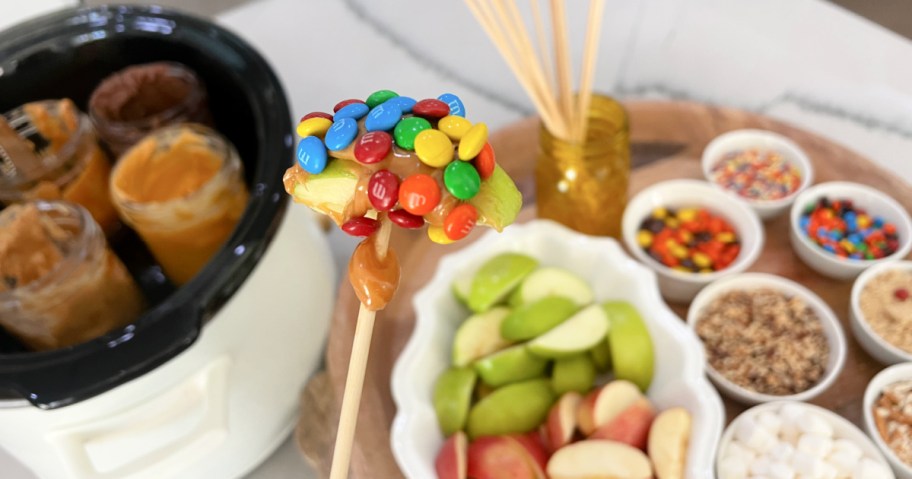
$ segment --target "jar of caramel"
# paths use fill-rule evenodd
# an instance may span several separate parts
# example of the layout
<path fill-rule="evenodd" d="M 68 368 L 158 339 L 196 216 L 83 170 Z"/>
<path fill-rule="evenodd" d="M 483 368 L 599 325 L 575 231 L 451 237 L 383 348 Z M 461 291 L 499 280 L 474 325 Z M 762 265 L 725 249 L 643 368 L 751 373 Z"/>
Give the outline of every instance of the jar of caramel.
<path fill-rule="evenodd" d="M 87 210 L 76 204 L 60 201 L 48 202 L 36 201 L 10 206 L 0 212 L 0 325 L 27 347 L 37 351 L 55 349 L 81 343 L 103 335 L 136 319 L 144 306 L 144 300 L 138 288 L 117 256 L 108 248 L 104 235 Z"/>
<path fill-rule="evenodd" d="M 206 89 L 196 74 L 184 65 L 173 62 L 155 62 L 127 67 L 105 78 L 94 90 L 89 101 L 89 114 L 102 139 L 108 146 L 116 158 L 151 132 L 165 126 L 190 122 L 212 125 Z"/>
<path fill-rule="evenodd" d="M 171 281 L 180 286 L 196 275 L 229 237 L 247 205 L 248 193 L 243 177 L 243 166 L 234 147 L 217 133 L 203 125 L 188 124 L 163 128 L 146 137 L 123 155 L 112 172 L 111 181 L 112 198 L 121 218 L 138 233 Z"/>
<path fill-rule="evenodd" d="M 37 199 L 70 201 L 84 206 L 107 235 L 116 230 L 119 223 L 116 212 L 112 206 L 108 189 L 110 169 L 108 158 L 99 146 L 94 128 L 86 115 L 79 111 L 70 99 L 62 99 L 28 103 L 0 117 L 0 147 L 3 151 L 3 169 L 0 173 L 0 201 L 7 204 Z"/>

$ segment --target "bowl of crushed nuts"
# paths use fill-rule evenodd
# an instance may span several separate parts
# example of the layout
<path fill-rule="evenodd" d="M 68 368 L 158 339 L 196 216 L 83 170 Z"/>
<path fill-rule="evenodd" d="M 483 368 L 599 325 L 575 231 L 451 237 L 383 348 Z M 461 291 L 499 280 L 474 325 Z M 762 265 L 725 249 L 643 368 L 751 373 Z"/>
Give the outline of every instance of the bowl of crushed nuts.
<path fill-rule="evenodd" d="M 687 321 L 703 343 L 707 360 L 707 374 L 724 395 L 745 404 L 756 404 L 780 400 L 807 401 L 819 395 L 832 385 L 844 366 L 847 352 L 845 336 L 835 315 L 826 303 L 804 286 L 782 277 L 759 273 L 744 273 L 715 281 L 697 295 L 689 310 Z"/>
<path fill-rule="evenodd" d="M 912 479 L 912 363 L 902 363 L 887 368 L 876 375 L 869 383 L 866 389 L 863 402 L 864 423 L 868 433 L 891 465 L 898 479 Z"/>
<path fill-rule="evenodd" d="M 851 295 L 850 322 L 853 334 L 863 348 L 873 357 L 882 363 L 887 365 L 912 361 L 912 261 L 894 261 L 873 266 L 860 275 L 854 283 Z"/>

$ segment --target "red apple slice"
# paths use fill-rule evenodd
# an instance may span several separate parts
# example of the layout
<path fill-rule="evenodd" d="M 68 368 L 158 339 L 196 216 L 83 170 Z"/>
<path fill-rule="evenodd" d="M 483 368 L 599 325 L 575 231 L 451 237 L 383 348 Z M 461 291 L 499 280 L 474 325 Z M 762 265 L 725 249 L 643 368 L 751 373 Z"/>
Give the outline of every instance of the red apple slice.
<path fill-rule="evenodd" d="M 601 426 L 591 435 L 589 439 L 602 439 L 620 442 L 646 451 L 650 428 L 655 417 L 655 410 L 647 398 L 641 397 L 607 423 Z"/>
<path fill-rule="evenodd" d="M 577 412 L 583 399 L 579 393 L 571 391 L 566 393 L 552 406 L 545 424 L 546 438 L 546 444 L 552 452 L 570 443 L 577 426 Z"/>
<path fill-rule="evenodd" d="M 446 440 L 438 453 L 435 463 L 435 468 L 437 473 L 438 479 L 467 479 L 467 456 L 468 442 L 466 434 L 462 431 L 458 431 Z"/>
<path fill-rule="evenodd" d="M 513 436 L 484 436 L 472 441 L 468 448 L 468 476 L 474 479 L 545 479 L 545 475 L 535 459 L 522 443 Z"/>
<path fill-rule="evenodd" d="M 543 474 L 549 458 L 549 455 L 545 448 L 542 436 L 538 430 L 536 430 L 520 435 L 512 435 L 525 449 Z"/>
<path fill-rule="evenodd" d="M 584 435 L 589 436 L 598 428 L 608 423 L 635 402 L 644 397 L 637 386 L 627 380 L 614 380 L 601 388 L 587 395 L 582 402 L 577 415 L 579 428 Z"/>
<path fill-rule="evenodd" d="M 553 454 L 547 465 L 547 474 L 550 479 L 652 479 L 652 468 L 648 458 L 643 452 L 630 446 L 618 442 L 602 440 L 585 440 L 565 446 Z"/>
<path fill-rule="evenodd" d="M 664 411 L 656 417 L 650 429 L 648 447 L 649 455 L 653 462 L 658 479 L 683 479 L 692 424 L 692 419 L 690 413 L 685 408 L 677 407 Z"/>

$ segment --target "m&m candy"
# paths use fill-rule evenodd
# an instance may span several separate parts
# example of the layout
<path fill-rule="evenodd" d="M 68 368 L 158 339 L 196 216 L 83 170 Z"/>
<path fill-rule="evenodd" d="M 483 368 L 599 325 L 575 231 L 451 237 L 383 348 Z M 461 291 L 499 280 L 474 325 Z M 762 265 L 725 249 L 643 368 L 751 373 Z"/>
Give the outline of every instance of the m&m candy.
<path fill-rule="evenodd" d="M 348 221 L 341 226 L 341 229 L 352 236 L 360 236 L 362 237 L 369 236 L 375 232 L 379 227 L 379 223 L 377 220 L 365 217 L 356 217 Z"/>
<path fill-rule="evenodd" d="M 896 226 L 880 217 L 870 215 L 866 210 L 855 206 L 853 201 L 848 199 L 831 199 L 824 196 L 813 203 L 806 205 L 799 220 L 800 231 L 817 246 L 829 253 L 841 258 L 857 260 L 877 260 L 891 255 L 899 249 L 899 239 Z"/>
<path fill-rule="evenodd" d="M 486 143 L 488 138 L 488 131 L 487 126 L 483 123 L 475 123 L 465 134 L 460 141 L 458 149 L 458 156 L 460 160 L 469 161 L 476 157 L 480 152 Z"/>
<path fill-rule="evenodd" d="M 441 101 L 448 105 L 450 111 L 450 115 L 465 117 L 466 115 L 466 111 L 463 103 L 459 97 L 451 93 L 445 93 L 437 97 Z"/>
<path fill-rule="evenodd" d="M 332 119 L 328 119 L 321 117 L 311 117 L 300 122 L 296 129 L 297 134 L 302 137 L 313 136 L 324 136 L 333 123 Z"/>
<path fill-rule="evenodd" d="M 402 112 L 399 106 L 395 103 L 387 102 L 376 106 L 368 112 L 364 125 L 368 132 L 383 130 L 389 130 L 394 128 L 401 118 Z"/>
<path fill-rule="evenodd" d="M 423 174 L 415 174 L 408 177 L 400 184 L 399 191 L 399 202 L 404 209 L 410 213 L 417 215 L 423 215 L 432 211 L 440 201 L 441 195 L 440 189 L 435 179 L 429 175 Z"/>
<path fill-rule="evenodd" d="M 377 106 L 386 102 L 391 99 L 399 96 L 396 92 L 389 90 L 378 90 L 371 94 L 365 101 L 366 105 L 370 108 L 373 108 Z"/>
<path fill-rule="evenodd" d="M 423 131 L 431 128 L 431 124 L 426 119 L 418 117 L 411 117 L 400 120 L 395 127 L 393 133 L 396 144 L 401 148 L 408 150 L 414 150 L 414 142 L 418 134 Z"/>
<path fill-rule="evenodd" d="M 445 103 L 436 99 L 425 99 L 416 103 L 413 108 L 412 111 L 415 115 L 431 119 L 438 119 L 450 115 L 450 107 Z"/>
<path fill-rule="evenodd" d="M 331 127 L 327 130 L 324 140 L 327 149 L 331 151 L 339 151 L 349 146 L 358 134 L 358 124 L 354 119 L 346 117 L 340 118 L 337 116 L 335 121 Z"/>
<path fill-rule="evenodd" d="M 387 170 L 379 170 L 371 176 L 368 186 L 368 197 L 371 204 L 377 211 L 388 211 L 392 209 L 398 201 L 399 191 L 399 179 L 397 175 Z"/>
<path fill-rule="evenodd" d="M 479 191 L 481 182 L 480 175 L 473 165 L 467 162 L 457 161 L 449 164 L 444 171 L 444 182 L 447 189 L 454 197 L 463 200 L 468 200 L 474 197 Z"/>
<path fill-rule="evenodd" d="M 410 229 L 414 229 L 422 227 L 425 223 L 425 221 L 422 216 L 413 214 L 403 209 L 400 209 L 389 212 L 388 218 L 395 224 L 403 228 Z"/>
<path fill-rule="evenodd" d="M 363 164 L 373 164 L 384 160 L 391 150 L 393 141 L 391 136 L 387 133 L 382 131 L 375 131 L 366 133 L 358 139 L 353 150 L 353 154 L 356 160 Z"/>
<path fill-rule="evenodd" d="M 319 174 L 325 169 L 327 162 L 327 152 L 322 141 L 318 137 L 310 136 L 301 140 L 298 145 L 296 152 L 297 161 L 299 166 L 309 173 L 314 174 Z"/>
<path fill-rule="evenodd" d="M 355 102 L 347 105 L 335 112 L 334 119 L 337 120 L 341 118 L 351 118 L 357 120 L 362 118 L 368 113 L 370 108 L 364 102 Z"/>
<path fill-rule="evenodd" d="M 344 100 L 339 102 L 335 105 L 333 109 L 334 113 L 338 112 L 338 111 L 347 106 L 356 103 L 365 103 L 361 100 L 357 99 L 347 99 L 349 100 Z"/>
<path fill-rule="evenodd" d="M 437 168 L 443 167 L 450 163 L 454 158 L 455 154 L 453 145 L 451 141 L 443 132 L 433 129 L 429 129 L 420 132 L 416 137 L 414 141 L 414 146 L 415 152 L 421 161 L 426 165 Z"/>
<path fill-rule="evenodd" d="M 471 122 L 464 118 L 459 116 L 449 115 L 439 120 L 437 125 L 438 129 L 446 134 L 452 141 L 459 141 L 469 130 L 472 126 Z"/>
<path fill-rule="evenodd" d="M 449 239 L 454 240 L 460 240 L 469 234 L 475 226 L 478 216 L 476 208 L 470 204 L 464 203 L 454 208 L 447 216 L 444 222 L 444 232 Z"/>

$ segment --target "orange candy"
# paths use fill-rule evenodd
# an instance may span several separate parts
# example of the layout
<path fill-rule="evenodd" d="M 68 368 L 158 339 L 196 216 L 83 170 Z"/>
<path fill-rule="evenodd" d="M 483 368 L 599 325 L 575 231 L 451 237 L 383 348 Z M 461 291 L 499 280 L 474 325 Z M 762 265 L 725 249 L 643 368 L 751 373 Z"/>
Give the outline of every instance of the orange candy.
<path fill-rule="evenodd" d="M 473 161 L 475 167 L 478 172 L 481 179 L 484 180 L 488 179 L 493 174 L 496 164 L 496 160 L 494 150 L 489 143 L 486 143 Z"/>
<path fill-rule="evenodd" d="M 435 179 L 428 175 L 424 174 L 416 174 L 408 177 L 401 183 L 399 190 L 399 202 L 403 209 L 415 215 L 422 216 L 432 211 L 438 204 L 441 198 L 441 193 L 440 188 Z"/>
<path fill-rule="evenodd" d="M 476 208 L 470 204 L 464 203 L 454 208 L 444 220 L 444 232 L 448 238 L 455 241 L 463 238 L 469 234 L 476 224 L 478 216 Z"/>

